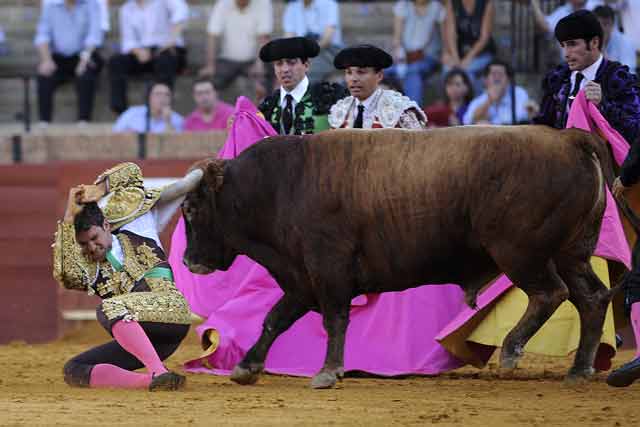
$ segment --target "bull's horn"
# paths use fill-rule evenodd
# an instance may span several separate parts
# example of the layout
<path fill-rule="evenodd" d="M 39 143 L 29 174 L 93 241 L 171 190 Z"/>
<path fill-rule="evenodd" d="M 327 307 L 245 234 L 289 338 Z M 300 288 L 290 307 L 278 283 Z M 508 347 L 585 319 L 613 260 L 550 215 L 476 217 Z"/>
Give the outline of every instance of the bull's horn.
<path fill-rule="evenodd" d="M 161 201 L 165 202 L 174 200 L 197 188 L 204 174 L 201 169 L 194 169 L 187 174 L 186 176 L 170 185 L 163 190 L 161 196 Z"/>

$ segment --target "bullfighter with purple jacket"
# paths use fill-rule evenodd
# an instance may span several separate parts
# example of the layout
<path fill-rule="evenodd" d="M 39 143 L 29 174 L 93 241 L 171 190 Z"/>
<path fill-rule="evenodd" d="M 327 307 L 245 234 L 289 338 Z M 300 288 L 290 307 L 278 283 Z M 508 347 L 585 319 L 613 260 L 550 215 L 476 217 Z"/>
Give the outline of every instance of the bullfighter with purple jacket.
<path fill-rule="evenodd" d="M 628 67 L 617 62 L 605 59 L 602 53 L 603 30 L 596 16 L 587 10 L 579 10 L 560 20 L 555 29 L 555 35 L 562 48 L 566 63 L 557 67 L 546 75 L 543 81 L 543 95 L 540 114 L 533 119 L 535 123 L 548 125 L 557 128 L 564 128 L 572 101 L 580 90 L 583 90 L 588 101 L 596 105 L 609 124 L 621 134 L 632 146 L 629 158 L 625 161 L 621 175 L 622 181 L 618 177 L 613 192 L 618 196 L 634 181 L 628 177 L 637 173 L 636 168 L 630 166 L 638 156 L 637 140 L 640 133 L 640 93 L 637 76 L 629 71 Z M 633 259 L 633 271 L 625 277 L 625 304 L 631 316 L 631 322 L 637 338 L 640 337 L 640 247 L 635 247 Z M 638 348 L 635 359 L 612 372 L 607 379 L 608 384 L 619 387 L 628 386 L 640 377 L 640 344 L 636 344 Z"/>
<path fill-rule="evenodd" d="M 578 90 L 583 89 L 588 100 L 596 104 L 606 119 L 629 143 L 633 144 L 640 133 L 640 93 L 637 76 L 629 71 L 628 67 L 617 62 L 605 59 L 602 54 L 602 29 L 595 15 L 585 10 L 580 10 L 569 15 L 558 22 L 555 31 L 556 38 L 560 43 L 567 63 L 558 66 L 547 74 L 542 82 L 543 94 L 540 113 L 533 121 L 539 124 L 544 124 L 557 128 L 564 128 L 572 100 Z"/>

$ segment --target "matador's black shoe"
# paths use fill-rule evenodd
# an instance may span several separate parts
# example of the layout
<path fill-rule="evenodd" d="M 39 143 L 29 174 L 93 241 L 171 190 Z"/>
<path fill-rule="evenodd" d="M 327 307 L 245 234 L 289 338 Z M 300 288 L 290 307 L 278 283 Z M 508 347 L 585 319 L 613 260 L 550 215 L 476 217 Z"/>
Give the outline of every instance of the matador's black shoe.
<path fill-rule="evenodd" d="M 611 386 L 618 387 L 626 387 L 632 384 L 636 380 L 640 377 L 640 357 L 639 357 L 623 365 L 619 368 L 613 371 L 608 377 L 606 382 Z"/>
<path fill-rule="evenodd" d="M 153 374 L 151 382 L 149 386 L 149 391 L 158 391 L 163 390 L 170 391 L 177 390 L 184 387 L 186 381 L 186 377 L 171 371 L 169 371 L 162 374 L 158 375 Z"/>

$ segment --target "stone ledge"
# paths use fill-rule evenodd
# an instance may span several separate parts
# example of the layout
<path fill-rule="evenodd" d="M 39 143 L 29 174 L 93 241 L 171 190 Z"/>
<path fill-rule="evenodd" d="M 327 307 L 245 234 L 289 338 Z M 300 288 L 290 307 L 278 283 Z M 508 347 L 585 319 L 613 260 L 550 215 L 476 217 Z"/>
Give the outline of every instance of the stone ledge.
<path fill-rule="evenodd" d="M 105 134 L 99 135 L 81 134 L 53 135 L 42 134 L 38 135 L 21 135 L 22 162 L 39 164 L 56 161 L 114 160 L 137 159 L 139 150 L 137 134 Z M 147 135 L 146 148 L 146 159 L 191 159 L 215 156 L 226 140 L 226 131 L 219 132 Z M 0 164 L 14 164 L 13 157 L 12 136 L 0 137 Z"/>

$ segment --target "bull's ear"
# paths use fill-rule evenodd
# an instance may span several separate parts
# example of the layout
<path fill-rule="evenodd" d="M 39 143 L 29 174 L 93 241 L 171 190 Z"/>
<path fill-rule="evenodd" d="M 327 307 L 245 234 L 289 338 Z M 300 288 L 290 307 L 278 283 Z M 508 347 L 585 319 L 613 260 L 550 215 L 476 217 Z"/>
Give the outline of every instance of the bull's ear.
<path fill-rule="evenodd" d="M 224 168 L 227 160 L 219 159 L 212 159 L 207 163 L 206 168 L 204 175 L 203 180 L 207 186 L 210 190 L 216 192 L 220 190 L 223 184 Z"/>

